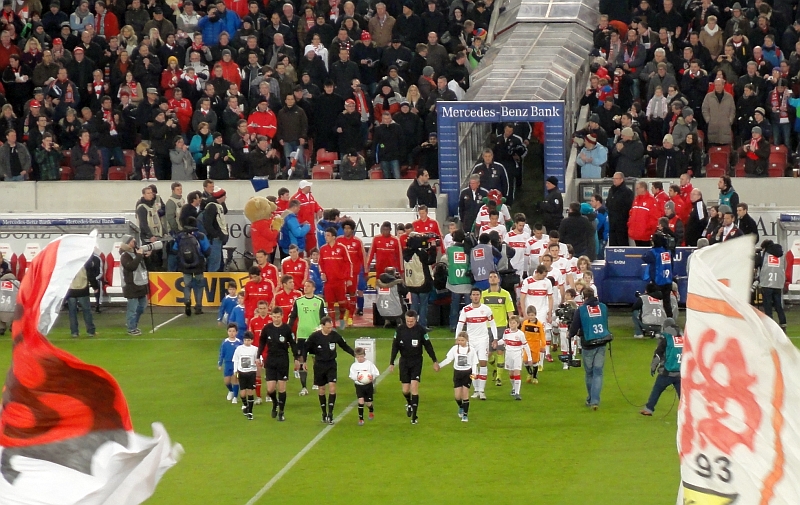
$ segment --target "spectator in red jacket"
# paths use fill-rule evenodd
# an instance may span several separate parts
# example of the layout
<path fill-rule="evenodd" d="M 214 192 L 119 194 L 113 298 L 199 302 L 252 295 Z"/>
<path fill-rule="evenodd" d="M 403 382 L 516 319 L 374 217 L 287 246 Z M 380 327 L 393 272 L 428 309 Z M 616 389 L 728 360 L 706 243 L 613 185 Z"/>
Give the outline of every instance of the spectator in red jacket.
<path fill-rule="evenodd" d="M 687 205 L 681 193 L 681 188 L 677 185 L 671 185 L 669 189 L 669 200 L 675 204 L 675 212 L 679 219 L 685 223 L 691 211 L 691 204 Z"/>
<path fill-rule="evenodd" d="M 634 241 L 635 245 L 641 247 L 649 247 L 652 234 L 656 231 L 659 217 L 662 215 L 662 211 L 658 209 L 655 198 L 648 192 L 647 183 L 642 181 L 638 181 L 635 188 L 636 194 L 632 207 L 629 214 L 628 227 L 628 233 L 629 239 Z"/>
<path fill-rule="evenodd" d="M 183 97 L 183 90 L 179 87 L 174 89 L 173 98 L 167 102 L 170 110 L 174 111 L 177 117 L 181 133 L 186 134 L 189 130 L 193 113 L 193 108 L 191 103 L 188 99 Z"/>
<path fill-rule="evenodd" d="M 95 22 L 95 32 L 98 36 L 103 38 L 107 41 L 119 35 L 120 31 L 118 20 L 115 14 L 107 10 L 105 1 L 100 0 L 95 3 L 95 14 L 94 18 Z"/>
<path fill-rule="evenodd" d="M 252 112 L 248 118 L 248 132 L 253 134 L 266 136 L 271 141 L 275 135 L 277 128 L 277 120 L 273 111 L 268 108 L 268 97 L 261 96 L 256 109 Z"/>
<path fill-rule="evenodd" d="M 663 187 L 663 183 L 659 181 L 655 181 L 651 183 L 651 191 L 657 203 L 658 209 L 663 209 L 665 204 L 670 201 L 669 195 L 664 191 Z"/>
<path fill-rule="evenodd" d="M 163 95 L 169 100 L 173 99 L 174 91 L 180 82 L 183 72 L 179 65 L 178 58 L 174 56 L 170 56 L 167 61 L 167 67 L 162 72 L 160 84 L 163 91 Z"/>
<path fill-rule="evenodd" d="M 685 173 L 680 176 L 679 182 L 680 184 L 680 194 L 684 201 L 687 207 L 691 207 L 691 193 L 694 188 L 691 182 L 692 178 L 692 175 Z"/>
<path fill-rule="evenodd" d="M 222 52 L 222 60 L 217 64 L 222 67 L 223 71 L 222 77 L 231 83 L 235 83 L 238 88 L 241 84 L 241 76 L 238 64 L 232 60 L 231 50 L 226 48 Z"/>

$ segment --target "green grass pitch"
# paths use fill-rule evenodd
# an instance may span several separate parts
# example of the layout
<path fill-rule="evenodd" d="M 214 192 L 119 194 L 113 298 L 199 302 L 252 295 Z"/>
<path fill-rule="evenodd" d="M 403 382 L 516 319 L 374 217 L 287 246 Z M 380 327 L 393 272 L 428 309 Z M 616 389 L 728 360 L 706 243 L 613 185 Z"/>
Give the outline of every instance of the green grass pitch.
<path fill-rule="evenodd" d="M 641 417 L 620 391 L 637 405 L 645 403 L 653 383 L 648 367 L 656 342 L 633 340 L 628 312 L 618 310 L 612 315 L 613 365 L 607 354 L 601 407 L 596 413 L 584 408 L 585 390 L 582 369 L 562 370 L 559 362 L 546 364 L 538 385 L 523 383 L 520 403 L 511 399 L 507 377 L 502 387 L 487 384 L 488 401 L 472 401 L 469 423 L 460 423 L 452 393 L 452 367 L 435 374 L 426 356 L 420 393 L 419 424 L 413 427 L 406 416 L 397 373 L 386 376 L 376 389 L 375 420 L 359 428 L 355 411 L 339 417 L 355 397 L 352 383 L 346 376 L 352 359 L 340 352 L 337 424 L 255 504 L 325 503 L 331 505 L 365 502 L 406 505 L 411 503 L 513 505 L 536 502 L 549 504 L 674 505 L 679 482 L 675 435 L 677 402 L 671 389 L 664 393 L 653 418 Z M 182 460 L 165 475 L 148 505 L 202 504 L 245 505 L 275 475 L 323 429 L 316 392 L 299 398 L 299 380 L 289 381 L 285 423 L 270 419 L 268 404 L 254 406 L 255 421 L 245 420 L 238 405 L 229 404 L 216 361 L 224 330 L 216 326 L 214 314 L 179 318 L 154 333 L 132 338 L 125 334 L 121 310 L 110 309 L 95 318 L 99 337 L 70 339 L 66 312 L 62 314 L 50 337 L 54 344 L 93 364 L 104 367 L 119 381 L 128 401 L 136 431 L 150 436 L 150 423 L 160 421 L 186 451 Z M 384 373 L 388 366 L 392 332 L 384 329 L 356 329 L 343 332 L 348 344 L 363 336 L 377 338 L 378 368 Z M 430 333 L 440 360 L 453 343 L 448 331 L 436 328 Z M 8 337 L 0 341 L 0 369 L 8 370 L 11 346 Z M 156 325 L 174 316 L 172 312 L 157 311 Z M 790 313 L 790 335 L 800 321 L 800 317 Z M 140 325 L 143 331 L 150 329 L 148 312 Z"/>

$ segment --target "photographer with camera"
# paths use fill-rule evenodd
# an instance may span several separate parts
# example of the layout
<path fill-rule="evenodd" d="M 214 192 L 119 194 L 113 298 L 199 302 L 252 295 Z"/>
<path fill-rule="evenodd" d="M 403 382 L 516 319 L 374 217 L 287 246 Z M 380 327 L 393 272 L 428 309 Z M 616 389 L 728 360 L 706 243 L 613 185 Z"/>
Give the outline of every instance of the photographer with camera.
<path fill-rule="evenodd" d="M 142 197 L 137 204 L 136 209 L 137 220 L 140 232 L 140 238 L 143 243 L 151 245 L 153 251 L 160 251 L 163 247 L 163 243 L 165 232 L 161 219 L 158 213 L 155 194 L 151 186 L 148 186 L 142 189 Z M 148 270 L 153 271 L 159 271 L 162 266 L 162 259 L 161 254 L 154 254 L 147 257 L 146 261 Z"/>
<path fill-rule="evenodd" d="M 393 325 L 398 326 L 402 324 L 402 315 L 407 311 L 405 300 L 407 292 L 399 273 L 394 267 L 386 267 L 383 273 L 380 274 L 376 280 L 377 297 L 376 302 L 378 314 L 384 319 L 384 328 L 388 328 Z"/>
<path fill-rule="evenodd" d="M 222 251 L 222 247 L 227 243 L 229 236 L 228 226 L 225 217 L 227 210 L 225 206 L 226 196 L 226 191 L 221 188 L 215 187 L 211 194 L 211 198 L 207 203 L 204 210 L 198 215 L 198 221 L 211 244 L 207 262 L 207 272 L 214 272 L 222 271 L 223 264 Z"/>
<path fill-rule="evenodd" d="M 651 242 L 652 248 L 642 256 L 642 260 L 647 266 L 645 271 L 643 280 L 652 282 L 661 293 L 663 300 L 669 300 L 672 289 L 673 275 L 673 254 L 670 242 L 667 236 L 661 232 L 657 232 L 652 235 Z M 665 303 L 664 308 L 667 317 L 673 317 L 672 307 L 670 303 Z"/>
<path fill-rule="evenodd" d="M 428 299 L 433 286 L 433 280 L 430 266 L 436 263 L 438 238 L 432 237 L 428 234 L 422 234 L 415 232 L 411 232 L 403 252 L 405 286 L 411 295 L 411 309 L 419 314 L 419 324 L 427 328 Z"/>
<path fill-rule="evenodd" d="M 632 317 L 634 329 L 634 338 L 640 339 L 644 337 L 644 332 L 649 331 L 657 335 L 666 317 L 662 292 L 653 282 L 647 284 L 645 293 L 640 295 L 637 291 L 637 298 L 633 305 L 632 313 Z"/>
<path fill-rule="evenodd" d="M 136 239 L 130 235 L 123 235 L 120 247 L 120 277 L 122 281 L 123 296 L 127 299 L 126 321 L 127 333 L 132 336 L 138 336 L 142 334 L 138 324 L 147 304 L 147 298 L 149 286 L 148 270 L 145 266 L 145 258 L 150 255 L 150 251 L 145 252 L 142 248 L 138 247 Z"/>
<path fill-rule="evenodd" d="M 610 342 L 613 338 L 609 331 L 607 306 L 599 301 L 591 288 L 585 288 L 581 293 L 584 299 L 584 304 L 578 308 L 569 330 L 569 339 L 579 334 L 581 338 L 582 355 L 587 393 L 585 405 L 593 410 L 598 410 L 603 382 L 603 374 L 606 344 Z"/>
<path fill-rule="evenodd" d="M 683 347 L 683 336 L 679 327 L 671 317 L 664 320 L 660 338 L 651 365 L 651 376 L 657 376 L 647 403 L 639 414 L 646 416 L 652 416 L 656 405 L 662 393 L 671 384 L 680 398 L 681 382 L 681 358 Z"/>

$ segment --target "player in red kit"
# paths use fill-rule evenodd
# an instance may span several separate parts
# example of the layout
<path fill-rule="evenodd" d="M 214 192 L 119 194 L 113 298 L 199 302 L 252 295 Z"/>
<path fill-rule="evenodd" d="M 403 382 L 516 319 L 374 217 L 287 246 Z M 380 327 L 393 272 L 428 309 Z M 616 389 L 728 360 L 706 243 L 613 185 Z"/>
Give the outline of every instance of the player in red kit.
<path fill-rule="evenodd" d="M 289 316 L 296 300 L 304 294 L 294 288 L 294 280 L 291 275 L 286 274 L 281 277 L 281 288 L 275 295 L 273 303 L 273 307 L 280 307 L 283 311 L 282 320 L 285 325 L 288 322 Z M 291 330 L 296 332 L 296 327 Z"/>
<path fill-rule="evenodd" d="M 319 264 L 322 279 L 324 283 L 323 293 L 328 309 L 328 315 L 335 320 L 334 304 L 338 303 L 340 316 L 339 328 L 343 330 L 346 322 L 347 289 L 353 278 L 353 263 L 346 247 L 336 242 L 337 230 L 330 226 L 325 232 L 326 244 L 319 248 L 320 257 Z"/>
<path fill-rule="evenodd" d="M 440 249 L 443 254 L 445 252 L 442 240 L 443 236 L 437 221 L 429 218 L 428 215 L 428 207 L 424 205 L 419 205 L 417 209 L 419 216 L 419 218 L 412 223 L 413 231 L 422 234 L 434 233 L 440 242 Z"/>
<path fill-rule="evenodd" d="M 344 235 L 337 238 L 336 242 L 343 245 L 347 248 L 353 267 L 353 276 L 351 279 L 351 283 L 347 288 L 349 316 L 347 322 L 347 326 L 352 326 L 352 317 L 356 312 L 359 316 L 363 314 L 363 293 L 366 288 L 366 281 L 365 272 L 368 268 L 366 261 L 367 256 L 365 250 L 362 240 L 355 236 L 356 223 L 351 219 L 346 219 L 341 223 Z"/>
<path fill-rule="evenodd" d="M 245 309 L 245 321 L 248 322 L 254 315 L 259 301 L 264 300 L 268 306 L 272 303 L 274 295 L 274 284 L 263 279 L 261 273 L 261 269 L 256 266 L 252 266 L 249 271 L 250 281 L 244 285 L 245 297 L 244 303 Z"/>
<path fill-rule="evenodd" d="M 260 342 L 261 334 L 264 327 L 272 321 L 269 315 L 269 304 L 264 300 L 258 300 L 256 312 L 248 321 L 248 330 L 252 332 L 254 336 L 253 345 L 258 347 L 257 342 Z M 256 398 L 255 403 L 258 404 L 262 403 L 261 392 L 263 369 L 260 365 L 257 365 L 256 384 Z M 266 396 L 264 400 L 269 400 Z M 265 354 L 264 358 L 266 358 L 266 349 Z"/>
<path fill-rule="evenodd" d="M 301 205 L 300 210 L 297 215 L 298 221 L 302 224 L 310 224 L 310 230 L 306 237 L 306 252 L 311 251 L 317 247 L 316 232 L 316 222 L 323 210 L 321 206 L 316 201 L 311 193 L 311 189 L 312 183 L 306 180 L 301 180 L 299 184 L 299 188 L 295 195 L 291 197 L 291 200 L 298 200 Z"/>
<path fill-rule="evenodd" d="M 380 226 L 380 235 L 373 238 L 370 248 L 367 265 L 371 264 L 374 259 L 375 263 L 375 271 L 377 276 L 386 271 L 386 267 L 393 267 L 398 272 L 402 272 L 402 251 L 398 238 L 391 235 L 392 227 L 391 223 L 387 221 Z"/>
<path fill-rule="evenodd" d="M 292 243 L 289 248 L 289 257 L 283 258 L 281 262 L 281 271 L 283 275 L 290 275 L 294 281 L 294 286 L 303 286 L 305 281 L 308 277 L 309 273 L 309 265 L 308 261 L 300 256 L 300 250 L 298 246 Z"/>
<path fill-rule="evenodd" d="M 261 271 L 261 276 L 265 281 L 269 281 L 274 286 L 278 286 L 279 276 L 280 276 L 278 268 L 276 266 L 269 262 L 269 255 L 263 250 L 258 250 L 255 254 L 255 258 L 256 260 L 255 265 L 259 267 Z"/>

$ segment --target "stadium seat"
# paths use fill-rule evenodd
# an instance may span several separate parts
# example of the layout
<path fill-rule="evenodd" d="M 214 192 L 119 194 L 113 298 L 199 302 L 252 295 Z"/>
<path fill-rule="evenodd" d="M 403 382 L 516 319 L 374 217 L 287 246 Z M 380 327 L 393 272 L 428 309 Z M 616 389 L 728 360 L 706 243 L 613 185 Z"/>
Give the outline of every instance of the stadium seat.
<path fill-rule="evenodd" d="M 127 167 L 121 166 L 109 166 L 108 180 L 128 180 L 130 174 L 127 170 Z"/>
<path fill-rule="evenodd" d="M 730 146 L 714 146 L 709 149 L 708 153 L 709 159 L 709 165 L 719 165 L 725 167 L 726 171 L 730 164 L 730 158 L 731 150 Z"/>
<path fill-rule="evenodd" d="M 126 149 L 123 152 L 125 160 L 125 167 L 128 173 L 132 174 L 134 170 L 134 163 L 135 151 Z"/>
<path fill-rule="evenodd" d="M 786 163 L 776 163 L 770 162 L 768 172 L 769 177 L 785 177 Z"/>
<path fill-rule="evenodd" d="M 735 171 L 734 176 L 737 177 L 745 177 L 745 159 L 743 156 L 737 163 L 735 167 Z"/>
<path fill-rule="evenodd" d="M 704 132 L 702 130 L 698 130 L 697 133 L 697 138 L 699 147 L 702 149 L 704 148 L 704 144 L 705 136 Z"/>
<path fill-rule="evenodd" d="M 401 178 L 404 179 L 416 179 L 417 174 L 417 170 L 407 165 L 403 165 L 402 167 L 401 165 Z"/>
<path fill-rule="evenodd" d="M 375 167 L 369 170 L 369 178 L 372 179 L 383 179 L 384 175 L 382 169 L 378 166 Z"/>
<path fill-rule="evenodd" d="M 788 155 L 788 151 L 786 146 L 781 145 L 777 146 L 771 146 L 770 149 L 769 163 L 783 164 L 785 166 L 787 163 Z"/>
<path fill-rule="evenodd" d="M 316 162 L 321 165 L 324 164 L 328 164 L 332 165 L 334 161 L 339 159 L 338 153 L 328 151 L 322 148 L 317 151 L 316 158 Z"/>
<path fill-rule="evenodd" d="M 713 178 L 717 178 L 728 174 L 728 168 L 727 163 L 723 164 L 716 163 L 710 162 L 706 167 L 706 177 Z"/>
<path fill-rule="evenodd" d="M 67 166 L 62 166 L 59 168 L 60 174 L 60 179 L 63 180 L 70 180 L 74 179 L 74 173 L 71 167 Z"/>
<path fill-rule="evenodd" d="M 70 167 L 71 165 L 71 150 L 64 150 L 63 152 L 62 150 L 61 166 L 64 167 Z"/>
<path fill-rule="evenodd" d="M 333 164 L 317 164 L 312 169 L 312 179 L 333 179 Z"/>

